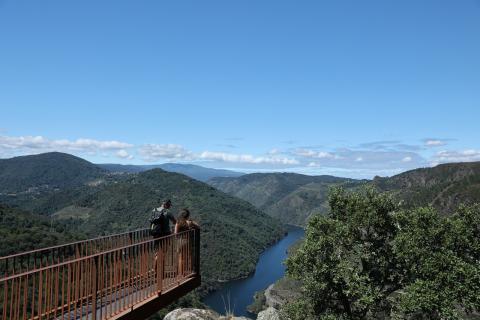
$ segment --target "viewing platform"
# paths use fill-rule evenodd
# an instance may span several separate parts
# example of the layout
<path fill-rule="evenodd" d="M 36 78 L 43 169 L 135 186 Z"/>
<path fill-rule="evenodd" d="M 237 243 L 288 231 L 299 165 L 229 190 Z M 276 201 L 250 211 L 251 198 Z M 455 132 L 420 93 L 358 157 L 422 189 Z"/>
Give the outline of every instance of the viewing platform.
<path fill-rule="evenodd" d="M 148 230 L 144 229 L 130 232 L 81 241 L 12 255 L 0 258 L 0 316 L 2 320 L 51 319 L 73 320 L 80 319 L 144 319 L 191 291 L 200 285 L 200 231 L 196 229 L 155 239 L 150 236 Z"/>

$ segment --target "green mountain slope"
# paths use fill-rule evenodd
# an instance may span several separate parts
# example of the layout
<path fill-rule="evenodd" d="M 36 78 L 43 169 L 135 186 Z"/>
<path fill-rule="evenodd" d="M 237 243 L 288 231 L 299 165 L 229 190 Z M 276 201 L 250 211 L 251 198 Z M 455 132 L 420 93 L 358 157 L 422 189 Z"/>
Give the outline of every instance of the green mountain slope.
<path fill-rule="evenodd" d="M 480 162 L 474 162 L 472 163 L 456 163 L 444 164 L 431 168 L 424 168 L 408 171 L 392 177 L 386 178 L 375 177 L 372 184 L 382 191 L 388 191 L 392 192 L 400 198 L 405 201 L 406 205 L 412 207 L 417 206 L 432 205 L 442 212 L 450 212 L 461 203 L 471 203 L 480 201 Z"/>
<path fill-rule="evenodd" d="M 0 193 L 8 193 L 12 194 L 21 193 L 37 193 L 42 191 L 67 188 L 81 185 L 99 178 L 103 176 L 106 171 L 87 161 L 72 155 L 56 152 L 42 154 L 16 157 L 8 159 L 0 159 Z"/>
<path fill-rule="evenodd" d="M 233 197 L 219 191 L 208 185 L 183 175 L 164 171 L 159 168 L 137 174 L 123 175 L 117 180 L 109 180 L 99 185 L 87 185 L 58 192 L 20 205 L 27 206 L 35 212 L 44 215 L 54 215 L 56 219 L 75 220 L 76 228 L 90 236 L 120 232 L 148 226 L 152 208 L 159 205 L 162 199 L 169 198 L 173 201 L 173 213 L 184 207 L 190 208 L 194 219 L 199 221 L 202 227 L 202 274 L 207 280 L 221 280 L 242 277 L 253 271 L 259 253 L 271 243 L 282 236 L 285 230 L 281 224 L 260 211 L 247 202 Z"/>
<path fill-rule="evenodd" d="M 337 185 L 341 185 L 347 188 L 357 186 L 365 182 L 364 181 L 328 176 L 310 176 L 292 173 L 257 173 L 245 175 L 237 178 L 215 178 L 208 181 L 209 184 L 222 191 L 247 201 L 251 203 L 261 210 L 273 217 L 280 219 L 282 222 L 291 224 L 304 225 L 310 215 L 316 213 L 325 213 L 327 209 L 327 201 L 328 191 L 331 186 Z"/>
<path fill-rule="evenodd" d="M 17 208 L 13 208 L 0 204 L 0 240 L 0 256 L 4 256 L 15 253 L 51 246 L 62 243 L 66 243 L 80 239 L 83 235 L 67 231 L 68 226 L 58 222 L 52 222 L 49 218 L 32 214 L 21 210 Z"/>

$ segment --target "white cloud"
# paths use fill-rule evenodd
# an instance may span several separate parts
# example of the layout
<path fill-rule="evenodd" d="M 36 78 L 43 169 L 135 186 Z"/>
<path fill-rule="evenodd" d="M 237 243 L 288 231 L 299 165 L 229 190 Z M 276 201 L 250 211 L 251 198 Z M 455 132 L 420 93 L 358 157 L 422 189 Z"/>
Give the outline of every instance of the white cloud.
<path fill-rule="evenodd" d="M 432 159 L 431 164 L 434 165 L 441 163 L 456 162 L 467 162 L 480 161 L 480 150 L 470 149 L 460 151 L 449 151 L 445 150 L 437 152 Z"/>
<path fill-rule="evenodd" d="M 459 151 L 445 150 L 433 154 L 430 148 L 446 145 L 447 139 L 424 139 L 422 144 L 418 143 L 418 148 L 403 145 L 398 141 L 383 141 L 361 145 L 354 148 L 339 148 L 326 151 L 319 151 L 325 147 L 319 146 L 306 146 L 284 150 L 275 148 L 262 154 L 236 153 L 207 150 L 200 152 L 190 150 L 181 145 L 175 144 L 155 144 L 135 145 L 115 140 L 101 140 L 82 138 L 74 140 L 62 139 L 49 139 L 42 136 L 9 136 L 5 134 L 0 134 L 0 157 L 4 158 L 18 155 L 31 154 L 53 151 L 60 151 L 88 157 L 103 158 L 116 157 L 125 161 L 134 159 L 134 155 L 144 161 L 151 162 L 193 162 L 219 168 L 233 167 L 254 172 L 288 170 L 299 172 L 336 173 L 344 173 L 349 176 L 366 177 L 370 174 L 374 175 L 391 174 L 423 166 L 451 162 L 480 161 L 480 150 L 474 149 L 468 149 Z"/>
<path fill-rule="evenodd" d="M 80 139 L 74 140 L 60 139 L 58 140 L 48 139 L 42 136 L 0 136 L 0 149 L 6 150 L 10 150 L 18 152 L 36 152 L 59 151 L 75 151 L 93 153 L 101 151 L 112 151 L 134 147 L 131 144 L 114 140 L 106 141 L 90 139 Z"/>
<path fill-rule="evenodd" d="M 150 162 L 159 160 L 163 159 L 174 160 L 186 161 L 193 160 L 194 156 L 192 152 L 184 148 L 183 146 L 175 144 L 147 144 L 140 147 L 139 152 L 143 156 L 144 160 Z"/>
<path fill-rule="evenodd" d="M 198 155 L 198 159 L 204 160 L 226 162 L 234 163 L 255 164 L 260 164 L 283 165 L 296 165 L 300 163 L 295 159 L 288 158 L 284 157 L 268 156 L 256 156 L 245 154 L 235 154 L 219 152 L 204 151 Z"/>
<path fill-rule="evenodd" d="M 275 148 L 271 149 L 268 153 L 270 155 L 276 155 L 281 153 L 281 151 L 279 149 Z"/>
<path fill-rule="evenodd" d="M 122 159 L 126 159 L 130 160 L 133 159 L 133 156 L 128 153 L 125 149 L 122 149 L 116 152 L 116 156 Z"/>
<path fill-rule="evenodd" d="M 436 139 L 425 139 L 424 141 L 424 145 L 428 147 L 434 147 L 443 146 L 447 144 L 448 143 L 444 140 Z"/>
<path fill-rule="evenodd" d="M 295 155 L 308 158 L 327 159 L 333 159 L 338 157 L 338 156 L 329 152 L 319 151 L 321 152 L 314 151 L 310 149 L 297 149 L 294 153 Z"/>

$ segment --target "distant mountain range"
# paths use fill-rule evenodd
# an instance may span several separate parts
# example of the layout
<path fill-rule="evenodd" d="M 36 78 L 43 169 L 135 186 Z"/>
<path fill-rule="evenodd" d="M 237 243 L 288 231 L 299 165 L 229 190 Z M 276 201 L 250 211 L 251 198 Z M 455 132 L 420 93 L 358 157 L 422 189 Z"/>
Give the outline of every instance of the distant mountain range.
<path fill-rule="evenodd" d="M 190 177 L 203 182 L 216 177 L 238 177 L 245 174 L 244 173 L 227 170 L 208 168 L 196 165 L 188 164 L 168 163 L 163 164 L 153 165 L 132 165 L 110 164 L 97 164 L 97 166 L 110 172 L 133 173 L 137 173 L 157 168 L 162 169 L 166 171 L 184 174 Z"/>
<path fill-rule="evenodd" d="M 377 177 L 372 180 L 358 180 L 325 176 L 309 176 L 290 173 L 263 173 L 250 174 L 235 178 L 214 178 L 208 181 L 212 186 L 229 194 L 248 201 L 271 216 L 279 219 L 285 223 L 304 225 L 312 214 L 325 214 L 329 210 L 327 200 L 329 189 L 333 186 L 341 186 L 347 189 L 355 189 L 363 186 L 374 185 L 378 190 L 392 192 L 399 200 L 403 200 L 405 207 L 432 205 L 446 214 L 462 203 L 480 202 L 480 162 L 473 163 L 458 163 L 444 164 L 431 168 L 422 168 L 409 171 L 390 177 Z"/>
<path fill-rule="evenodd" d="M 358 180 L 328 176 L 313 176 L 291 173 L 254 173 L 235 178 L 214 178 L 208 181 L 209 184 L 222 191 L 247 201 L 251 203 L 261 210 L 287 224 L 304 225 L 310 216 L 316 213 L 325 214 L 328 210 L 328 205 L 327 200 L 329 188 L 333 186 L 342 186 L 346 188 L 352 188 L 360 185 L 366 183 L 366 180 Z"/>

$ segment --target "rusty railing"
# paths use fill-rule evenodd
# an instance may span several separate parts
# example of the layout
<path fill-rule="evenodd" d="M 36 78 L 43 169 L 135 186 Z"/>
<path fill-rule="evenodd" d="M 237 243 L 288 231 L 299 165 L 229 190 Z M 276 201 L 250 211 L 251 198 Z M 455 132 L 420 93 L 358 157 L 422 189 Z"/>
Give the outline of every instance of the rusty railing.
<path fill-rule="evenodd" d="M 74 242 L 30 251 L 11 255 L 0 258 L 0 272 L 6 276 L 17 274 L 47 266 L 60 263 L 79 258 L 92 255 L 100 252 L 141 242 L 151 238 L 148 228 L 133 231 Z"/>
<path fill-rule="evenodd" d="M 130 238 L 129 233 L 66 245 L 67 248 L 84 248 L 81 250 L 72 252 L 59 246 L 25 253 L 15 257 L 22 256 L 25 261 L 32 259 L 37 262 L 30 265 L 31 269 L 25 270 L 25 264 L 19 264 L 23 269 L 14 268 L 0 280 L 0 315 L 2 320 L 51 319 L 114 319 L 132 310 L 140 304 L 145 303 L 178 286 L 195 276 L 199 276 L 200 251 L 200 230 L 191 230 L 153 240 L 140 232 L 137 237 L 129 242 L 109 242 L 109 239 L 121 239 Z M 47 252 L 57 258 L 46 261 L 39 256 L 41 252 Z M 10 260 L 12 256 L 1 259 Z M 39 263 L 38 259 L 44 262 Z"/>

